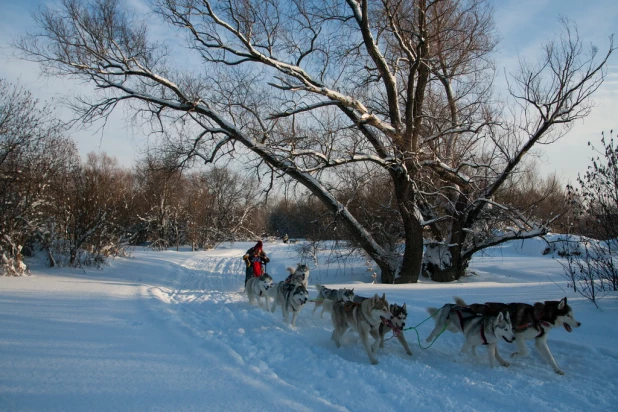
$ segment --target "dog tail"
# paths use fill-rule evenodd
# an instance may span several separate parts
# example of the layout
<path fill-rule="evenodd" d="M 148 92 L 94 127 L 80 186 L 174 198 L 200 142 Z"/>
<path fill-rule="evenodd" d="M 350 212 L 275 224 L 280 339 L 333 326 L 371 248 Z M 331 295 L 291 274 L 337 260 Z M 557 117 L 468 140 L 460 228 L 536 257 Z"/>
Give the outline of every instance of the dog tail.
<path fill-rule="evenodd" d="M 468 306 L 463 299 L 457 296 L 454 296 L 453 298 L 455 302 L 458 306 L 466 307 Z"/>
<path fill-rule="evenodd" d="M 294 274 L 296 270 L 295 269 L 291 267 L 287 267 L 287 269 L 286 269 L 290 274 Z"/>

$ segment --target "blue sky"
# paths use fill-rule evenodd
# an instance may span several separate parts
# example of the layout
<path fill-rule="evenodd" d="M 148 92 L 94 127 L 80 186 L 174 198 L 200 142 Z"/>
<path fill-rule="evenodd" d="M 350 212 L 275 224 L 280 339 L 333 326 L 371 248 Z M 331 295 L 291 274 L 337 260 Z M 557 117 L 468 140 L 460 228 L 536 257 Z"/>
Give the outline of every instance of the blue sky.
<path fill-rule="evenodd" d="M 497 55 L 498 66 L 507 70 L 514 67 L 519 55 L 532 58 L 538 53 L 543 42 L 555 35 L 560 27 L 558 20 L 560 15 L 576 22 L 582 39 L 597 46 L 600 53 L 606 51 L 609 43 L 608 38 L 612 33 L 618 34 L 618 0 L 495 0 L 495 20 L 501 39 Z M 579 121 L 566 136 L 556 143 L 542 148 L 543 152 L 539 164 L 541 173 L 546 174 L 554 172 L 565 181 L 574 180 L 578 173 L 584 173 L 592 154 L 587 145 L 588 140 L 598 141 L 602 131 L 618 130 L 618 51 L 610 59 L 607 78 L 593 98 L 596 106 L 584 121 Z M 11 58 L 13 52 L 8 44 L 12 38 L 34 28 L 31 12 L 45 2 L 37 0 L 2 0 L 0 19 L 0 77 L 14 82 L 18 81 L 41 99 L 49 101 L 62 94 L 79 92 L 86 85 L 77 85 L 65 80 L 41 78 L 37 65 Z M 100 124 L 85 130 L 75 131 L 72 135 L 77 141 L 82 154 L 92 151 L 104 151 L 118 158 L 121 164 L 131 165 L 145 146 L 147 140 L 140 130 L 129 127 L 122 112 L 115 113 L 103 131 Z M 70 116 L 69 112 L 61 108 L 60 115 L 66 118 Z M 142 0 L 130 0 L 134 6 L 139 5 Z"/>

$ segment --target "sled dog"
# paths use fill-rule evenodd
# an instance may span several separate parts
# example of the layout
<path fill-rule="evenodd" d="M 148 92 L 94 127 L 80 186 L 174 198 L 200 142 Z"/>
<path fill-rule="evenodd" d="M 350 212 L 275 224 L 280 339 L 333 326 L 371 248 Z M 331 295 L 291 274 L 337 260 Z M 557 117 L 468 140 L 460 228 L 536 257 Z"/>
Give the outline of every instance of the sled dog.
<path fill-rule="evenodd" d="M 366 299 L 359 303 L 349 302 L 335 302 L 333 306 L 332 315 L 332 321 L 334 329 L 332 334 L 332 338 L 338 348 L 341 346 L 340 339 L 349 327 L 359 334 L 360 338 L 372 364 L 377 365 L 378 361 L 375 355 L 381 342 L 381 337 L 379 331 L 379 325 L 383 322 L 390 323 L 392 316 L 389 309 L 389 305 L 384 294 L 381 298 L 376 294 L 374 297 Z M 369 345 L 369 335 L 371 335 L 375 340 L 372 346 Z"/>
<path fill-rule="evenodd" d="M 254 304 L 256 299 L 259 306 L 262 307 L 262 302 L 261 298 L 263 298 L 267 309 L 270 307 L 269 302 L 270 289 L 274 286 L 272 277 L 267 274 L 265 274 L 260 277 L 251 277 L 247 282 L 246 289 L 246 293 L 248 297 L 250 304 Z"/>
<path fill-rule="evenodd" d="M 392 330 L 395 337 L 396 336 L 399 341 L 408 355 L 412 355 L 413 354 L 404 336 L 403 331 L 407 317 L 407 313 L 406 304 L 404 303 L 402 307 L 396 304 L 392 304 L 389 306 L 392 317 L 389 325 L 383 322 L 379 325 L 379 332 L 381 341 L 380 348 L 382 348 L 384 344 L 384 335 Z"/>
<path fill-rule="evenodd" d="M 288 266 L 287 270 L 290 274 L 285 280 L 286 283 L 290 283 L 301 284 L 306 288 L 308 287 L 309 269 L 307 265 L 299 263 L 296 269 Z"/>
<path fill-rule="evenodd" d="M 486 345 L 490 366 L 494 368 L 496 358 L 502 366 L 508 367 L 509 363 L 500 356 L 497 350 L 497 344 L 501 338 L 510 343 L 515 340 L 510 315 L 502 312 L 491 315 L 482 315 L 474 312 L 470 309 L 463 306 L 450 304 L 446 304 L 441 308 L 427 308 L 428 313 L 434 318 L 435 324 L 434 329 L 426 340 L 428 342 L 432 341 L 441 331 L 445 329 L 455 333 L 460 332 L 464 335 L 465 341 L 459 354 L 463 354 L 471 350 L 473 355 L 476 356 L 476 347 L 480 345 Z"/>
<path fill-rule="evenodd" d="M 355 294 L 352 299 L 353 302 L 358 303 L 359 303 L 369 298 L 358 295 Z"/>
<path fill-rule="evenodd" d="M 332 306 L 335 301 L 342 301 L 344 302 L 353 300 L 354 294 L 354 289 L 349 289 L 345 288 L 339 289 L 330 289 L 320 284 L 316 284 L 316 290 L 319 292 L 315 301 L 315 305 L 312 314 L 315 314 L 316 311 L 320 306 L 322 309 L 320 316 L 322 318 L 325 311 L 328 312 L 332 312 Z"/>
<path fill-rule="evenodd" d="M 557 373 L 563 376 L 564 372 L 559 367 L 552 355 L 547 344 L 548 332 L 554 328 L 564 327 L 565 331 L 570 332 L 582 324 L 574 318 L 572 307 L 568 306 L 566 297 L 559 301 L 553 301 L 537 302 L 533 305 L 522 303 L 512 303 L 508 304 L 492 302 L 468 305 L 460 298 L 455 297 L 456 304 L 467 307 L 477 313 L 495 313 L 499 311 L 505 311 L 509 313 L 512 323 L 518 350 L 511 355 L 511 357 L 524 357 L 530 354 L 525 341 L 534 339 L 536 347 L 541 356 L 553 369 Z"/>
<path fill-rule="evenodd" d="M 291 326 L 295 326 L 295 322 L 298 315 L 303 306 L 305 305 L 309 298 L 308 292 L 305 286 L 292 283 L 287 283 L 284 281 L 277 283 L 274 301 L 271 312 L 275 311 L 277 306 L 281 306 L 284 322 L 288 323 L 289 312 L 292 312 Z"/>

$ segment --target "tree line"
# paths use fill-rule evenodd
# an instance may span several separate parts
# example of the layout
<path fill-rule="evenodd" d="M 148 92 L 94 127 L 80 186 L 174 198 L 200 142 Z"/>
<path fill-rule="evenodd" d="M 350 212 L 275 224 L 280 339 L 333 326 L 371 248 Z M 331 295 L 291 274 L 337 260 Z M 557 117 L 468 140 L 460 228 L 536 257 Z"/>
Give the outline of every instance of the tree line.
<path fill-rule="evenodd" d="M 604 51 L 583 42 L 574 23 L 562 19 L 561 32 L 541 46 L 538 57 L 520 56 L 518 67 L 505 74 L 506 90 L 500 95 L 493 86 L 498 73 L 494 54 L 499 41 L 490 0 L 416 0 L 276 1 L 264 0 L 218 1 L 165 0 L 152 2 L 148 20 L 141 18 L 129 4 L 114 0 L 64 0 L 52 7 L 43 7 L 33 14 L 40 30 L 13 43 L 23 58 L 39 63 L 45 74 L 81 80 L 98 92 L 72 101 L 76 119 L 88 123 L 108 116 L 121 105 L 162 138 L 158 149 L 167 163 L 182 167 L 195 161 L 213 163 L 222 158 L 239 159 L 261 180 L 305 187 L 302 196 L 316 198 L 332 218 L 327 229 L 348 234 L 379 267 L 383 283 L 415 283 L 422 272 L 437 281 L 452 281 L 464 275 L 470 259 L 478 251 L 515 239 L 545 235 L 561 214 L 555 213 L 538 220 L 537 203 L 551 194 L 522 199 L 515 188 L 536 146 L 558 141 L 574 122 L 590 113 L 591 97 L 604 81 L 607 61 L 614 49 L 612 37 Z M 153 27 L 186 34 L 162 43 L 149 33 Z M 372 200 L 380 198 L 379 206 L 370 207 Z"/>
<path fill-rule="evenodd" d="M 103 154 L 89 154 L 85 160 L 80 159 L 75 142 L 66 136 L 66 129 L 53 115 L 53 109 L 35 100 L 28 90 L 0 79 L 0 268 L 5 274 L 23 274 L 26 269 L 22 255 L 44 250 L 49 265 L 65 265 L 102 264 L 108 256 L 120 254 L 130 245 L 146 244 L 156 249 L 189 244 L 195 249 L 208 249 L 223 241 L 234 241 L 237 237 L 260 236 L 264 223 L 260 223 L 258 190 L 252 179 L 224 168 L 184 172 L 170 169 L 161 162 L 151 158 L 142 159 L 132 170 L 120 167 L 115 159 Z"/>
<path fill-rule="evenodd" d="M 103 154 L 89 154 L 85 160 L 80 159 L 74 142 L 66 136 L 67 130 L 54 116 L 51 108 L 33 99 L 29 91 L 0 79 L 0 241 L 3 273 L 18 274 L 26 271 L 22 256 L 42 249 L 50 265 L 102 264 L 107 257 L 123 253 L 126 247 L 139 244 L 161 249 L 190 244 L 193 250 L 211 248 L 222 242 L 269 235 L 314 240 L 342 240 L 361 248 L 339 217 L 309 192 L 301 191 L 267 200 L 261 195 L 266 189 L 256 179 L 225 168 L 211 168 L 199 171 L 174 168 L 153 157 L 145 157 L 132 169 L 120 167 L 115 159 Z M 553 222 L 552 228 L 555 232 L 586 235 L 606 239 L 615 237 L 616 206 L 611 202 L 603 201 L 608 189 L 602 182 L 615 180 L 615 149 L 602 141 L 608 164 L 602 171 L 608 177 L 599 180 L 600 171 L 579 179 L 580 189 L 563 185 L 553 176 L 543 178 L 536 175 L 534 162 L 511 176 L 495 197 L 495 202 L 519 210 L 531 219 Z M 395 251 L 404 240 L 404 223 L 397 212 L 396 195 L 388 179 L 367 179 L 353 174 L 345 181 L 339 181 L 335 192 L 355 217 L 383 245 Z M 508 230 L 508 222 L 491 222 L 492 230 Z M 431 233 L 425 233 L 425 240 L 431 240 Z"/>

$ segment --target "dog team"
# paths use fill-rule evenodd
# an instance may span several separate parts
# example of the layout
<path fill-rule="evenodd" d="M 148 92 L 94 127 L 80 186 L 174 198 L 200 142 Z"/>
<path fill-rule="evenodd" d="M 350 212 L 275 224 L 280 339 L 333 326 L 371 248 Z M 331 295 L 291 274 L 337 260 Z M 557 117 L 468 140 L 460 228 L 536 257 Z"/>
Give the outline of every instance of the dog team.
<path fill-rule="evenodd" d="M 454 304 L 447 303 L 440 308 L 427 308 L 428 313 L 434 319 L 435 327 L 425 341 L 432 342 L 444 331 L 463 334 L 465 339 L 460 354 L 471 351 L 476 357 L 476 346 L 486 346 L 490 365 L 495 366 L 496 360 L 505 368 L 510 364 L 499 355 L 497 343 L 502 339 L 509 343 L 516 342 L 517 350 L 510 357 L 523 357 L 529 354 L 525 340 L 535 340 L 535 346 L 543 359 L 559 374 L 564 374 L 553 357 L 547 344 L 548 331 L 563 326 L 568 333 L 581 325 L 574 317 L 566 297 L 559 301 L 538 302 L 533 305 L 522 303 L 497 303 L 493 302 L 468 304 L 456 296 Z M 353 289 L 331 289 L 316 283 L 318 293 L 312 313 L 321 308 L 320 318 L 326 312 L 331 314 L 333 329 L 331 338 L 339 349 L 341 345 L 341 338 L 349 328 L 358 334 L 372 364 L 377 364 L 376 351 L 384 345 L 384 336 L 392 331 L 408 355 L 412 353 L 403 333 L 407 316 L 406 305 L 389 304 L 384 294 L 367 298 L 355 295 Z M 290 325 L 294 325 L 299 312 L 310 300 L 308 290 L 309 267 L 300 263 L 296 268 L 288 267 L 289 276 L 283 281 L 274 284 L 272 277 L 267 274 L 247 280 L 245 291 L 250 302 L 273 312 L 280 305 L 284 321 L 289 323 L 289 313 L 293 314 Z M 369 343 L 369 336 L 373 337 L 373 343 Z"/>

